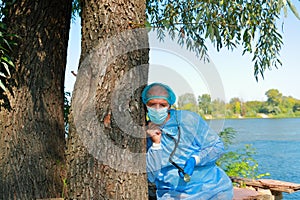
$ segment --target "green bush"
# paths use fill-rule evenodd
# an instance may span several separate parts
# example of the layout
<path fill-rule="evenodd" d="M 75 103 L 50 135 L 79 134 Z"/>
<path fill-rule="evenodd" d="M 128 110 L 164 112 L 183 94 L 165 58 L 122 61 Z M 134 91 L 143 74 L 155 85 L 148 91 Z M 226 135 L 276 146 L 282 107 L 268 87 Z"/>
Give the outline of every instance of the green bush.
<path fill-rule="evenodd" d="M 256 149 L 251 146 L 252 145 L 246 144 L 244 148 L 238 149 L 237 151 L 233 152 L 234 151 L 229 151 L 222 156 L 217 162 L 217 165 L 221 167 L 227 174 L 228 176 L 235 177 L 239 177 L 255 179 L 260 178 L 264 176 L 270 176 L 270 174 L 269 173 L 259 174 L 258 171 L 258 163 L 253 157 L 256 153 Z M 232 143 L 233 145 L 233 140 L 235 137 L 236 131 L 232 128 L 225 128 L 224 130 L 219 133 L 219 134 L 222 139 L 224 143 L 225 149 L 228 150 L 228 148 Z"/>

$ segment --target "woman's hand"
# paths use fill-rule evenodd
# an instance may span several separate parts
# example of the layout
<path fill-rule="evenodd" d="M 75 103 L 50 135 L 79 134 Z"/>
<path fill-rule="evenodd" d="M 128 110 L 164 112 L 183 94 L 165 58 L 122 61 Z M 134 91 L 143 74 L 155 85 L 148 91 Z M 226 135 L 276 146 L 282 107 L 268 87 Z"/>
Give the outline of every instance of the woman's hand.
<path fill-rule="evenodd" d="M 161 131 L 158 125 L 155 124 L 150 122 L 146 128 L 146 132 L 149 136 L 151 139 L 153 143 L 159 144 L 161 141 Z"/>

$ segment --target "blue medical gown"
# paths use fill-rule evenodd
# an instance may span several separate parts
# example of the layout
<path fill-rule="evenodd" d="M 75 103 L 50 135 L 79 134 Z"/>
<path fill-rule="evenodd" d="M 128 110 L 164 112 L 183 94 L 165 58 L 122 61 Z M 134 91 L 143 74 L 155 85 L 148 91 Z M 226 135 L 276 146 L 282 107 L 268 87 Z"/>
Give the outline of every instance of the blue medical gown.
<path fill-rule="evenodd" d="M 157 188 L 156 195 L 159 200 L 168 199 L 205 200 L 213 200 L 217 199 L 222 200 L 229 200 L 233 198 L 232 182 L 222 169 L 215 165 L 215 161 L 221 156 L 224 151 L 224 146 L 218 135 L 208 127 L 207 123 L 196 113 L 185 111 L 170 110 L 170 118 L 164 125 L 160 127 L 162 131 L 161 143 L 160 147 L 154 147 L 150 138 L 147 141 L 147 170 L 148 180 L 151 182 L 155 182 Z M 183 168 L 186 160 L 193 156 L 197 156 L 200 158 L 200 162 L 196 164 L 193 174 L 192 174 L 190 182 L 186 182 L 178 175 L 178 169 L 169 162 L 169 156 L 174 148 L 174 141 L 170 138 L 172 137 L 178 139 L 178 124 L 180 128 L 180 141 L 172 160 Z"/>

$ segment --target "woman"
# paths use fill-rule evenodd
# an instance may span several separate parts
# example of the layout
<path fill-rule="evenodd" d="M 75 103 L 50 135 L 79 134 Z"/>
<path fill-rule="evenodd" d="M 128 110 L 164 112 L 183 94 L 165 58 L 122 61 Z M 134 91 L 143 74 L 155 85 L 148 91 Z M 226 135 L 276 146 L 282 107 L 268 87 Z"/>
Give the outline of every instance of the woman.
<path fill-rule="evenodd" d="M 155 182 L 157 189 L 156 193 L 157 199 L 180 199 L 207 200 L 211 199 L 230 200 L 233 196 L 232 182 L 222 169 L 215 165 L 215 161 L 221 156 L 224 151 L 224 147 L 222 142 L 218 135 L 208 127 L 207 123 L 197 114 L 189 111 L 182 111 L 176 110 L 169 108 L 176 102 L 176 97 L 171 88 L 166 85 L 159 83 L 154 83 L 145 87 L 142 93 L 142 99 L 147 108 L 148 116 L 150 120 L 147 129 L 147 133 L 149 137 L 147 141 L 147 173 L 149 182 Z"/>

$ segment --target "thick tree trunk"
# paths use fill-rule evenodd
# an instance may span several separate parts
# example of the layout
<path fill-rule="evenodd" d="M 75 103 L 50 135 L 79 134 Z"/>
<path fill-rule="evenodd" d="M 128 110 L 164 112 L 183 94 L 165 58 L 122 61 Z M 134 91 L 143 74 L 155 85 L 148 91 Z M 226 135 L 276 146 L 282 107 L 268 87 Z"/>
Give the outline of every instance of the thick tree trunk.
<path fill-rule="evenodd" d="M 0 199 L 29 199 L 59 197 L 62 195 L 63 185 L 63 180 L 62 176 L 64 163 L 65 138 L 64 133 L 64 113 L 63 109 L 64 101 L 64 80 L 71 13 L 71 0 L 18 0 L 8 7 L 8 15 L 5 19 L 9 32 L 17 34 L 19 38 L 17 47 L 13 51 L 13 57 L 16 67 L 16 71 L 13 76 L 14 83 L 11 84 L 12 89 L 8 95 L 9 104 L 1 104 L 0 113 Z"/>
<path fill-rule="evenodd" d="M 68 198 L 73 199 L 147 199 L 147 180 L 145 170 L 145 135 L 142 129 L 145 121 L 144 108 L 140 100 L 141 89 L 147 83 L 149 49 L 147 31 L 136 29 L 145 23 L 145 2 L 139 0 L 129 1 L 125 0 L 113 1 L 109 0 L 103 1 L 82 1 L 82 50 L 80 66 L 72 98 L 72 111 L 67 148 L 68 177 L 67 181 Z"/>

